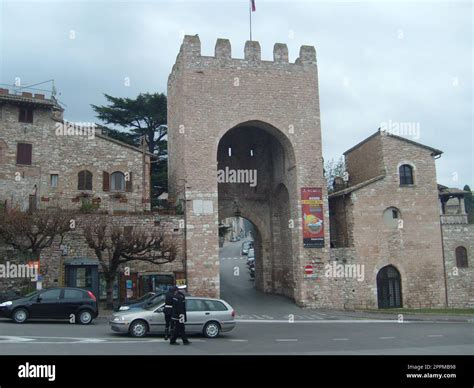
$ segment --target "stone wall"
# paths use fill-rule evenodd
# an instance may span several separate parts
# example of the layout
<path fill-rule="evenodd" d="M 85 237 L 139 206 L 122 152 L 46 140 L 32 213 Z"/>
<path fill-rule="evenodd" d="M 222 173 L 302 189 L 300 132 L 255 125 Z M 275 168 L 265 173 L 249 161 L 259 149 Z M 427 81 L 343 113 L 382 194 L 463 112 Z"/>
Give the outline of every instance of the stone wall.
<path fill-rule="evenodd" d="M 382 158 L 385 177 L 349 193 L 353 205 L 351 210 L 353 242 L 357 262 L 365 265 L 365 282 L 356 285 L 353 304 L 377 309 L 377 286 L 376 277 L 381 268 L 391 264 L 401 273 L 403 307 L 444 307 L 445 300 L 444 274 L 441 241 L 440 221 L 435 163 L 432 151 L 421 146 L 380 133 L 376 135 L 382 148 Z M 400 186 L 398 171 L 399 165 L 408 163 L 414 167 L 415 185 Z M 390 207 L 398 208 L 401 216 L 401 224 L 395 228 L 388 227 L 383 220 L 383 211 Z M 364 163 L 362 153 L 356 162 L 358 166 L 370 165 L 371 156 L 367 154 L 367 162 Z"/>
<path fill-rule="evenodd" d="M 474 224 L 465 224 L 451 224 L 442 226 L 445 264 L 446 268 L 446 275 L 448 294 L 448 307 L 470 308 L 474 308 Z M 462 246 L 467 249 L 468 261 L 468 268 L 457 268 L 455 251 L 458 246 Z"/>
<path fill-rule="evenodd" d="M 43 250 L 40 259 L 40 272 L 43 277 L 43 288 L 66 285 L 64 259 L 78 259 L 87 258 L 97 260 L 96 254 L 88 246 L 83 236 L 83 227 L 88 223 L 106 217 L 108 224 L 123 227 L 129 226 L 147 230 L 164 231 L 167 237 L 173 239 L 177 249 L 177 255 L 175 261 L 160 265 L 137 261 L 127 263 L 131 273 L 149 274 L 169 274 L 184 273 L 186 269 L 185 260 L 183 218 L 178 216 L 164 216 L 156 214 L 97 215 L 96 215 L 77 214 L 73 218 L 76 224 L 76 229 L 66 234 L 61 246 L 59 241 L 55 241 L 52 246 Z M 2 259 L 9 260 L 19 260 L 19 255 L 6 246 L 0 246 L 0 254 Z M 23 281 L 12 279 L 8 282 L 0 281 L 0 293 L 3 288 L 14 286 L 18 288 Z M 99 264 L 99 273 L 101 269 Z M 121 272 L 124 266 L 122 264 Z"/>
<path fill-rule="evenodd" d="M 47 107 L 38 107 L 34 109 L 33 123 L 18 122 L 19 106 L 4 102 L 0 97 L 1 114 L 0 119 L 0 156 L 2 163 L 0 174 L 0 201 L 7 201 L 10 206 L 17 206 L 24 210 L 28 208 L 31 195 L 36 195 L 35 203 L 38 208 L 60 207 L 64 209 L 77 209 L 81 206 L 83 199 L 93 203 L 105 212 L 124 211 L 140 212 L 150 209 L 150 181 L 149 174 L 150 156 L 135 148 L 93 132 L 73 135 L 61 135 L 59 127 L 63 122 L 58 120 L 53 111 Z M 113 192 L 104 187 L 104 172 L 109 174 L 107 181 L 110 181 L 111 173 L 121 171 L 130 182 L 122 192 Z M 32 144 L 32 165 L 17 165 L 17 146 L 19 142 Z M 86 169 L 93 174 L 92 190 L 78 190 L 78 172 Z M 58 187 L 52 187 L 51 174 L 58 175 Z"/>

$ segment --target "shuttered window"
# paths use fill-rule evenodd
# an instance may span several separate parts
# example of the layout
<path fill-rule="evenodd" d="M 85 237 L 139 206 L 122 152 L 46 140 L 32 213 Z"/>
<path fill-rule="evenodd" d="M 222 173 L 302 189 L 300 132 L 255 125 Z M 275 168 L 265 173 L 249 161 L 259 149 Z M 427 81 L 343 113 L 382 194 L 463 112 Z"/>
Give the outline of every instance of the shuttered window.
<path fill-rule="evenodd" d="M 106 192 L 110 191 L 110 177 L 108 172 L 104 171 L 103 174 L 103 191 Z"/>
<path fill-rule="evenodd" d="M 17 159 L 16 163 L 18 164 L 27 165 L 31 165 L 32 163 L 32 144 L 24 143 L 18 143 L 17 146 Z"/>
<path fill-rule="evenodd" d="M 125 190 L 125 175 L 121 172 L 115 172 L 111 174 L 111 186 L 110 184 L 111 191 L 120 192 L 126 191 Z"/>
<path fill-rule="evenodd" d="M 27 107 L 20 107 L 19 112 L 19 122 L 28 123 L 33 123 L 33 108 Z"/>
<path fill-rule="evenodd" d="M 83 170 L 78 173 L 78 190 L 92 190 L 92 182 L 93 174 L 89 171 L 87 170 Z"/>
<path fill-rule="evenodd" d="M 456 261 L 456 266 L 459 268 L 464 268 L 468 267 L 468 262 L 467 249 L 463 246 L 458 246 L 455 251 Z"/>

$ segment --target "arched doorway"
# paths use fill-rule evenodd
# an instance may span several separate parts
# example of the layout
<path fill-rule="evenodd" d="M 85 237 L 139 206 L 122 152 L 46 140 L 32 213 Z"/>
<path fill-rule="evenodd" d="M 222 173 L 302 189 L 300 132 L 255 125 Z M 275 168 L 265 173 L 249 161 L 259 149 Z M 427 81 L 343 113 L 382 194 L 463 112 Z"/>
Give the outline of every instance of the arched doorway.
<path fill-rule="evenodd" d="M 401 277 L 399 272 L 393 265 L 389 265 L 384 267 L 378 272 L 377 277 L 377 286 L 378 304 L 378 308 L 398 308 L 402 307 L 402 292 Z"/>
<path fill-rule="evenodd" d="M 217 152 L 218 178 L 218 198 L 219 220 L 237 215 L 246 218 L 256 226 L 258 242 L 256 250 L 255 271 L 255 288 L 264 292 L 284 295 L 294 299 L 295 293 L 293 238 L 290 220 L 296 218 L 296 195 L 287 188 L 296 188 L 296 174 L 294 153 L 290 142 L 282 132 L 269 124 L 257 121 L 252 121 L 237 125 L 226 132 L 219 141 Z"/>

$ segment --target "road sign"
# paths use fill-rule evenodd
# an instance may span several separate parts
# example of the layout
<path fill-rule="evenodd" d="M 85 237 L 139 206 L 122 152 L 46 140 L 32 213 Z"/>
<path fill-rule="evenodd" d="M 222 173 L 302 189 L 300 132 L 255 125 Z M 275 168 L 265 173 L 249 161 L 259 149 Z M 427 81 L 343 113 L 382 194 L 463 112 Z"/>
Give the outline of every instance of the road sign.
<path fill-rule="evenodd" d="M 305 268 L 305 275 L 312 275 L 313 273 L 313 266 L 311 265 L 306 265 Z"/>

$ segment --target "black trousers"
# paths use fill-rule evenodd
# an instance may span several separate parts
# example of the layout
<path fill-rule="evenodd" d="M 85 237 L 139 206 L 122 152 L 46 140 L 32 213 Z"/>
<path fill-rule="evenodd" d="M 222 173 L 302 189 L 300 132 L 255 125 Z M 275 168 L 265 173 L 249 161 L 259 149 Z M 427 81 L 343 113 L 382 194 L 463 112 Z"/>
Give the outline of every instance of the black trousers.
<path fill-rule="evenodd" d="M 170 329 L 171 321 L 172 323 L 171 315 L 165 314 L 165 329 L 169 330 Z"/>
<path fill-rule="evenodd" d="M 180 322 L 178 321 L 180 320 L 173 320 L 171 324 L 172 326 L 172 334 L 170 342 L 172 343 L 176 342 L 176 338 L 181 337 L 183 342 L 183 343 L 188 342 L 188 339 L 185 332 L 185 324 Z"/>

